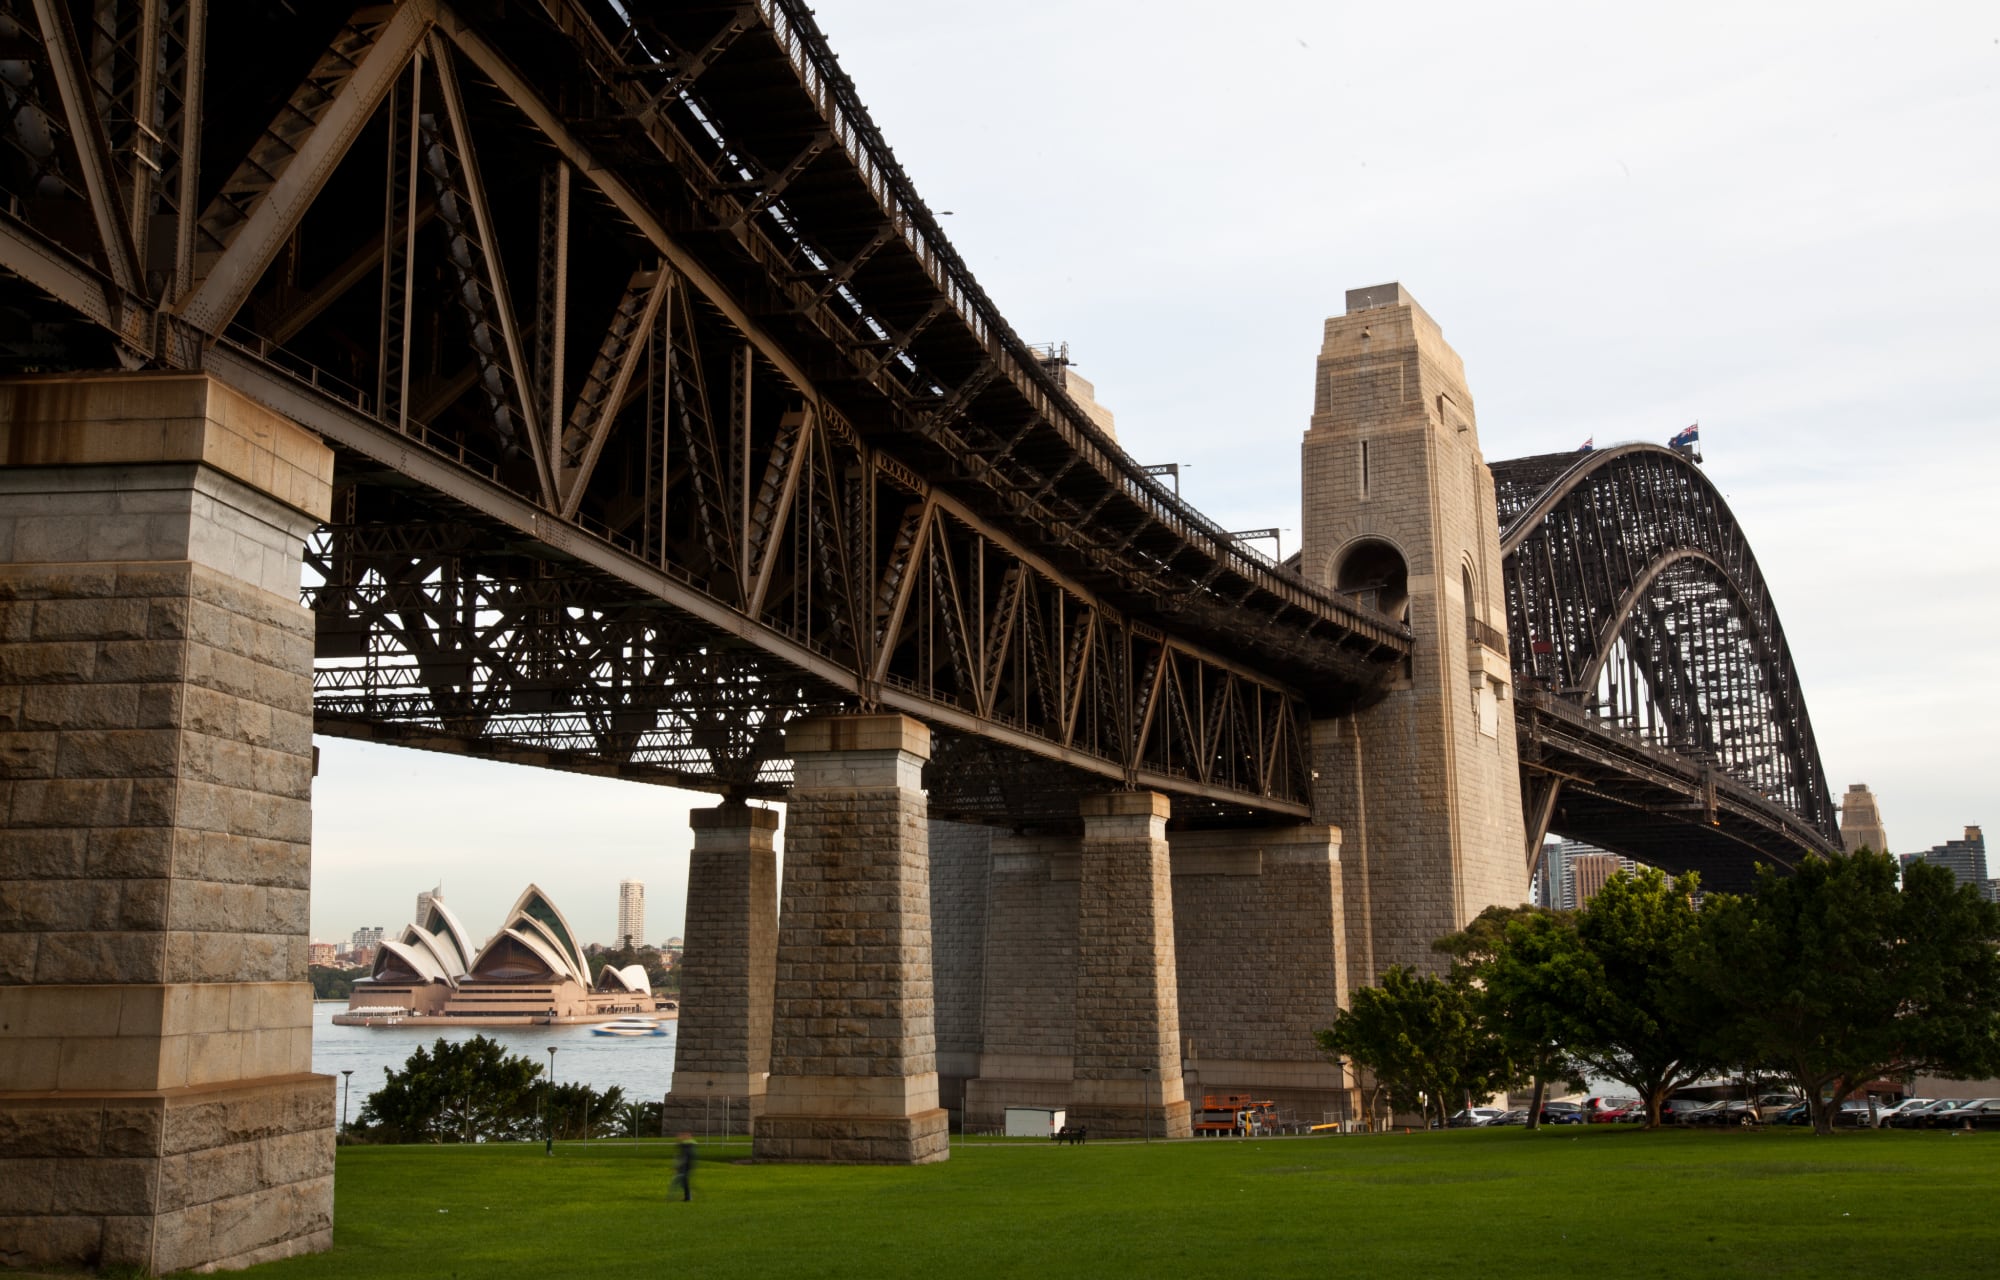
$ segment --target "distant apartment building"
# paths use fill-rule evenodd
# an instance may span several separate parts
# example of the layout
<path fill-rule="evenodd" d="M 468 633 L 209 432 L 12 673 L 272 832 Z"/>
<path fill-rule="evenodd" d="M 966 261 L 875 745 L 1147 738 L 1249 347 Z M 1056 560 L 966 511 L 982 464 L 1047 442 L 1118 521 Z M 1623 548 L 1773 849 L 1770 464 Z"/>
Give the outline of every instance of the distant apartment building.
<path fill-rule="evenodd" d="M 431 903 L 435 900 L 443 900 L 441 883 L 431 890 L 420 892 L 417 896 L 412 922 L 421 926 L 429 919 Z"/>
<path fill-rule="evenodd" d="M 1878 853 L 1889 853 L 1889 845 L 1877 803 L 1866 784 L 1851 784 L 1841 801 L 1839 823 L 1844 851 L 1851 854 L 1863 847 Z"/>
<path fill-rule="evenodd" d="M 1532 888 L 1535 905 L 1572 911 L 1581 907 L 1618 871 L 1635 872 L 1640 865 L 1632 860 L 1579 841 L 1565 839 L 1544 844 L 1542 865 Z"/>
<path fill-rule="evenodd" d="M 379 945 L 385 934 L 385 928 L 381 926 L 357 928 L 350 937 L 350 948 L 357 950 L 365 947 L 372 948 Z"/>
<path fill-rule="evenodd" d="M 1975 885 L 1987 901 L 2000 901 L 2000 881 L 1989 877 L 1982 829 L 1978 826 L 1966 826 L 1963 839 L 1947 842 L 1920 853 L 1903 855 L 1900 860 L 1905 867 L 1920 860 L 1942 866 L 1951 871 L 1958 883 Z"/>
<path fill-rule="evenodd" d="M 627 879 L 621 881 L 619 886 L 618 919 L 616 944 L 620 947 L 644 943 L 644 883 L 638 880 Z"/>
<path fill-rule="evenodd" d="M 339 949 L 337 944 L 329 942 L 310 942 L 309 947 L 309 965 L 320 967 L 333 967 L 337 962 Z"/>

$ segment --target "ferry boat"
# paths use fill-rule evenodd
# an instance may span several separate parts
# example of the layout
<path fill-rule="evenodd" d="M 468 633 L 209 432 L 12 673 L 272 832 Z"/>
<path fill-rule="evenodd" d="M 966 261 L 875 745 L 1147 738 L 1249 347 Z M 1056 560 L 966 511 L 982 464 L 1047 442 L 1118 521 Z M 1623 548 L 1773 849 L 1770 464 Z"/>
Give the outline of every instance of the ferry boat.
<path fill-rule="evenodd" d="M 664 1037 L 667 1033 L 665 1027 L 656 1019 L 629 1017 L 591 1027 L 592 1034 L 600 1036 L 631 1037 Z"/>

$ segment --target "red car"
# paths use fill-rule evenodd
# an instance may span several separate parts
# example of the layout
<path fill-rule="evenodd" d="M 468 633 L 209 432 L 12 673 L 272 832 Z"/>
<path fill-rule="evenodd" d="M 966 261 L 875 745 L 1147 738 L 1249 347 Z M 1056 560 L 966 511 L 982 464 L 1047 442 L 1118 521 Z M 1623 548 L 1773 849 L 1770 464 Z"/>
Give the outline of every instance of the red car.
<path fill-rule="evenodd" d="M 1643 1113 L 1643 1105 L 1638 1099 L 1607 1097 L 1590 1097 L 1581 1104 L 1588 1123 L 1609 1123 L 1622 1121 L 1637 1111 Z"/>

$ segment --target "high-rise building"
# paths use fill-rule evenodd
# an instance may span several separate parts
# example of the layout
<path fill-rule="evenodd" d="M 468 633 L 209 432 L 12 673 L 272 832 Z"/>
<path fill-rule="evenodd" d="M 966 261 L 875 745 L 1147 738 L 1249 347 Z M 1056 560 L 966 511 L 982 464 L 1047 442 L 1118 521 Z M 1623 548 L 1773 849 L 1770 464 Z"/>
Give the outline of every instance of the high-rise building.
<path fill-rule="evenodd" d="M 1889 849 L 1886 833 L 1876 801 L 1866 784 L 1850 784 L 1840 806 L 1840 827 L 1844 851 L 1851 854 L 1864 847 L 1878 853 L 1888 853 Z"/>
<path fill-rule="evenodd" d="M 1920 860 L 1943 866 L 1951 871 L 1958 883 L 1975 885 L 1988 901 L 1996 901 L 1996 888 L 2000 888 L 2000 883 L 1989 877 L 1982 829 L 1978 826 L 1966 826 L 1963 839 L 1946 842 L 1922 853 L 1903 855 L 1900 862 L 1905 866 Z"/>
<path fill-rule="evenodd" d="M 619 891 L 617 946 L 638 945 L 644 942 L 644 886 L 642 881 L 627 879 L 620 882 Z"/>
<path fill-rule="evenodd" d="M 1544 845 L 1542 867 L 1534 886 L 1536 905 L 1574 911 L 1586 904 L 1612 875 L 1620 871 L 1637 872 L 1639 863 L 1580 841 L 1565 839 L 1549 842 Z"/>
<path fill-rule="evenodd" d="M 1630 860 L 1607 852 L 1572 853 L 1568 858 L 1568 892 L 1571 906 L 1579 909 L 1586 905 L 1617 872 L 1633 870 L 1637 865 Z"/>
<path fill-rule="evenodd" d="M 381 926 L 356 928 L 351 937 L 351 947 L 358 949 L 364 947 L 373 947 L 380 944 L 385 934 L 385 928 Z"/>
<path fill-rule="evenodd" d="M 425 927 L 432 901 L 443 899 L 441 883 L 431 890 L 421 892 L 417 895 L 415 909 L 412 921 L 420 928 Z"/>

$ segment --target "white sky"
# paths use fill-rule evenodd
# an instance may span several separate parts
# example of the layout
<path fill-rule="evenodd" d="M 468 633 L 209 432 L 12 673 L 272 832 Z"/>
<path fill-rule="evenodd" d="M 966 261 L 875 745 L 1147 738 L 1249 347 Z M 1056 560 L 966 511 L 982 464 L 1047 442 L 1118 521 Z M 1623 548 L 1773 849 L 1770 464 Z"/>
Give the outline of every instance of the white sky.
<path fill-rule="evenodd" d="M 2000 695 L 2000 542 L 1990 518 L 2000 448 L 2000 11 L 1990 4 L 1688 3 L 1669 5 L 1267 3 L 1251 6 L 1027 0 L 992 6 L 896 0 L 817 0 L 818 20 L 892 146 L 989 294 L 1027 341 L 1066 341 L 1137 458 L 1184 463 L 1183 493 L 1229 528 L 1280 525 L 1297 548 L 1299 440 L 1307 424 L 1321 324 L 1350 288 L 1400 279 L 1464 357 L 1488 459 L 1666 436 L 1699 420 L 1707 470 L 1745 526 L 1781 611 L 1833 787 L 1869 783 L 1896 851 L 1923 849 L 1992 819 Z M 619 878 L 646 880 L 651 940 L 681 931 L 690 805 L 712 801 L 646 787 L 325 740 L 315 799 L 314 937 L 407 921 L 416 891 L 440 880 L 470 930 L 484 936 L 528 880 L 541 882 L 586 938 L 610 940 Z"/>

